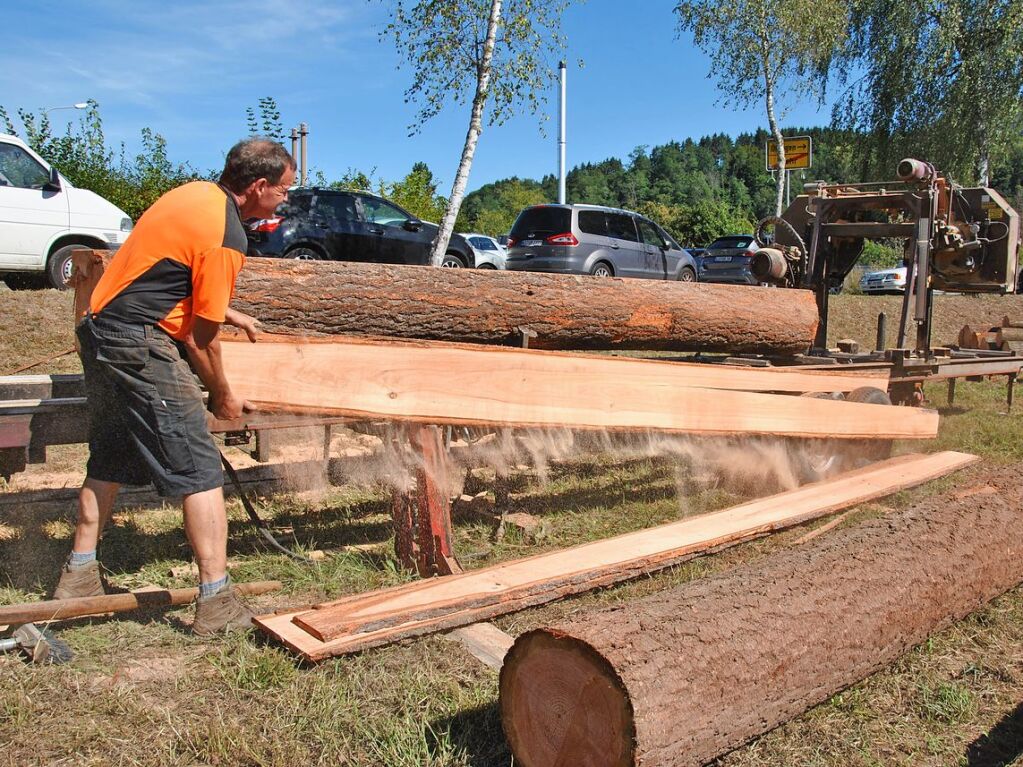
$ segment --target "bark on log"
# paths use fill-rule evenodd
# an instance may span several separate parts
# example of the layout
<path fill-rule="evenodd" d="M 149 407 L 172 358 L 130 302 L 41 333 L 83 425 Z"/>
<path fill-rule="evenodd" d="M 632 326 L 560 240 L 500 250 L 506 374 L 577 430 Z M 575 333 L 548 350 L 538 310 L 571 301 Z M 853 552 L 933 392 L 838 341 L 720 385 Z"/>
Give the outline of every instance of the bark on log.
<path fill-rule="evenodd" d="M 976 475 L 963 490 L 929 500 L 907 510 L 842 530 L 754 565 L 519 637 L 507 656 L 500 677 L 501 718 L 517 762 L 526 765 L 699 765 L 782 723 L 895 660 L 926 637 L 1023 581 L 1023 557 L 1018 536 L 1005 534 L 1023 523 L 1023 492 L 1018 481 L 1022 465 Z"/>
<path fill-rule="evenodd" d="M 620 349 L 795 353 L 804 352 L 811 344 L 819 319 L 812 292 L 797 290 L 771 290 L 765 288 L 486 270 L 445 270 L 410 266 L 249 258 L 238 279 L 234 307 L 260 318 L 266 331 L 299 335 L 337 334 L 411 338 L 493 344 L 516 343 L 523 327 L 536 333 L 529 346 L 544 349 Z"/>

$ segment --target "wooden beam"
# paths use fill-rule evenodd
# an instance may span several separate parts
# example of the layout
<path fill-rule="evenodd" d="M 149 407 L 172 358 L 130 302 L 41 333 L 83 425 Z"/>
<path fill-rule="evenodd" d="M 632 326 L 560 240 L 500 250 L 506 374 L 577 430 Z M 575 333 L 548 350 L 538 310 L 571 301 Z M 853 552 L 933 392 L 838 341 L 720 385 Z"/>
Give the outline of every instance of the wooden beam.
<path fill-rule="evenodd" d="M 145 590 L 92 597 L 42 601 L 0 606 L 0 623 L 13 625 L 24 623 L 63 620 L 80 617 L 147 608 L 188 604 L 198 597 L 199 588 Z M 257 595 L 281 589 L 283 585 L 278 580 L 232 584 L 241 595 Z"/>
<path fill-rule="evenodd" d="M 792 388 L 804 380 L 819 390 L 825 380 L 834 391 L 864 380 L 842 375 L 840 384 L 816 373 L 796 373 L 525 350 L 425 342 L 415 343 L 356 339 L 302 340 L 273 336 L 255 344 L 226 340 L 222 345 L 225 372 L 238 396 L 273 408 L 438 424 L 483 424 L 504 426 L 660 431 L 717 435 L 756 434 L 837 439 L 923 439 L 936 437 L 939 416 L 935 411 L 797 397 L 734 390 L 736 380 L 746 380 L 746 386 Z"/>
<path fill-rule="evenodd" d="M 516 560 L 454 576 L 426 580 L 325 603 L 315 608 L 256 618 L 256 625 L 307 659 L 315 661 L 419 635 L 462 626 L 640 576 L 703 554 L 813 519 L 943 476 L 977 460 L 975 456 L 950 451 L 931 455 L 906 455 L 847 473 L 826 482 L 814 484 L 710 514 L 538 556 Z"/>

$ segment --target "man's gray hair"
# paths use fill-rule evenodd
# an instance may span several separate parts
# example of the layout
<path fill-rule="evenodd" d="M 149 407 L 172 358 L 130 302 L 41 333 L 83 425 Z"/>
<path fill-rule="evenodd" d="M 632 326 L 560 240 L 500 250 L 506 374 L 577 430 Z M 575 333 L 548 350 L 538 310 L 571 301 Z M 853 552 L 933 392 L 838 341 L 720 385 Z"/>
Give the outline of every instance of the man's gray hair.
<path fill-rule="evenodd" d="M 275 185 L 279 183 L 286 170 L 296 168 L 295 161 L 282 145 L 271 139 L 260 137 L 253 137 L 242 140 L 232 147 L 227 156 L 219 183 L 236 194 L 242 195 L 254 181 L 263 178 Z"/>

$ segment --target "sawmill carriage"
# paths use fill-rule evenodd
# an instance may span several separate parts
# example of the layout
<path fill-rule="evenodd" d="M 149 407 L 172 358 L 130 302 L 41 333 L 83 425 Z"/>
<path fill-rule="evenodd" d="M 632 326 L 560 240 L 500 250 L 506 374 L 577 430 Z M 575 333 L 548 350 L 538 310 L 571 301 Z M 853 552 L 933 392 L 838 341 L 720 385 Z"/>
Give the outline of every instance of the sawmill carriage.
<path fill-rule="evenodd" d="M 267 334 L 259 345 L 225 342 L 228 373 L 247 399 L 263 402 L 269 410 L 236 423 L 213 423 L 228 444 L 245 444 L 255 435 L 257 456 L 266 460 L 273 429 L 316 424 L 324 428 L 326 456 L 332 423 L 382 421 L 408 423 L 408 437 L 421 458 L 417 486 L 394 504 L 403 558 L 425 573 L 445 571 L 452 556 L 445 485 L 446 441 L 437 426 L 480 429 L 550 428 L 688 434 L 704 439 L 787 441 L 800 480 L 812 480 L 889 455 L 893 439 L 933 436 L 937 415 L 914 407 L 879 416 L 877 405 L 919 404 L 922 381 L 1005 374 L 1010 391 L 1023 359 L 1013 354 L 931 347 L 930 324 L 934 289 L 997 293 L 1010 291 L 1015 279 L 1019 217 L 993 189 L 960 189 L 927 164 L 907 160 L 899 165 L 900 180 L 889 184 L 811 185 L 780 218 L 762 222 L 758 237 L 773 223 L 776 236 L 758 252 L 752 267 L 764 282 L 798 290 L 666 283 L 542 274 L 436 270 L 368 264 L 296 262 L 251 258 L 239 278 L 235 306 L 260 318 Z M 881 332 L 875 351 L 826 350 L 829 289 L 846 278 L 870 238 L 904 238 L 911 278 L 904 302 L 896 349 L 884 349 Z M 0 378 L 0 472 L 8 475 L 44 458 L 47 445 L 85 441 L 85 420 L 80 376 L 21 376 Z M 80 316 L 110 253 L 82 251 L 76 257 L 76 316 Z M 580 353 L 593 351 L 677 353 L 653 359 Z"/>

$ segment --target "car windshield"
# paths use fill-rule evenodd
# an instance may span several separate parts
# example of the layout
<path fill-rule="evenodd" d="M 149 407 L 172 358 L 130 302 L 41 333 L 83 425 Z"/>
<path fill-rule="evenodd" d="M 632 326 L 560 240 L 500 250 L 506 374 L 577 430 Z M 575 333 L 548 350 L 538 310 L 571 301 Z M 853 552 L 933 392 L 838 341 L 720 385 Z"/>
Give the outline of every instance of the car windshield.
<path fill-rule="evenodd" d="M 747 248 L 752 243 L 752 238 L 745 236 L 733 236 L 729 237 L 722 237 L 715 240 L 712 244 L 708 246 L 708 249 Z"/>
<path fill-rule="evenodd" d="M 567 208 L 548 206 L 539 206 L 526 209 L 520 213 L 511 231 L 510 236 L 519 243 L 524 239 L 542 239 L 555 234 L 559 234 L 571 231 L 571 211 Z"/>

